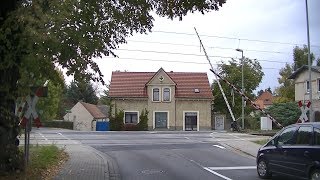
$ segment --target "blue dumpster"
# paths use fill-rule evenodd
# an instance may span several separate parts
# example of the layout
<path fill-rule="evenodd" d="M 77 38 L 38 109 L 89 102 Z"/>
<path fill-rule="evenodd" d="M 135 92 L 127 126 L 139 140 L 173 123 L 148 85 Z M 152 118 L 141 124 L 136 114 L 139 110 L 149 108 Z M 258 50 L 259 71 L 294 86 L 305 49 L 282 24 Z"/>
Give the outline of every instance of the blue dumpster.
<path fill-rule="evenodd" d="M 109 131 L 110 129 L 109 122 L 105 121 L 97 121 L 96 124 L 96 131 Z"/>

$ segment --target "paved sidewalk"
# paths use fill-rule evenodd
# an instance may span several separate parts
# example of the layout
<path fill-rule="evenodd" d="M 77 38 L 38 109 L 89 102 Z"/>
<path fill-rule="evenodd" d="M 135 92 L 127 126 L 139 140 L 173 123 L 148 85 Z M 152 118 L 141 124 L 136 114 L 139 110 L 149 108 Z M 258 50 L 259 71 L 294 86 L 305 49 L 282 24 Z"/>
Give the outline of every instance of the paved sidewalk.
<path fill-rule="evenodd" d="M 100 152 L 91 147 L 79 144 L 74 145 L 67 145 L 63 146 L 68 153 L 70 158 L 64 165 L 64 166 L 57 176 L 53 179 L 60 180 L 68 180 L 70 179 L 85 180 L 89 179 L 94 180 L 119 180 L 120 178 L 119 170 L 117 165 L 112 158 L 108 157 L 107 155 Z"/>

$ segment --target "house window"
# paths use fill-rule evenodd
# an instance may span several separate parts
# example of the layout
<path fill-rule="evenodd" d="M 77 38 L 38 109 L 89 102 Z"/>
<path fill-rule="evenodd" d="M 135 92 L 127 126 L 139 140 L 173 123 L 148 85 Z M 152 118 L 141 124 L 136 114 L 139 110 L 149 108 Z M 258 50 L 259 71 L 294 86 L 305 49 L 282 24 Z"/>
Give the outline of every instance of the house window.
<path fill-rule="evenodd" d="M 306 84 L 306 92 L 309 92 L 310 90 L 310 83 L 307 79 Z"/>
<path fill-rule="evenodd" d="M 170 101 L 170 88 L 164 88 L 163 91 L 163 101 Z"/>
<path fill-rule="evenodd" d="M 137 124 L 138 122 L 138 113 L 136 112 L 125 112 L 125 121 L 126 125 L 128 123 Z"/>
<path fill-rule="evenodd" d="M 160 97 L 159 88 L 154 88 L 153 91 L 153 101 L 159 101 L 160 100 L 159 95 Z"/>
<path fill-rule="evenodd" d="M 320 91 L 320 79 L 317 79 L 318 91 L 319 93 Z"/>

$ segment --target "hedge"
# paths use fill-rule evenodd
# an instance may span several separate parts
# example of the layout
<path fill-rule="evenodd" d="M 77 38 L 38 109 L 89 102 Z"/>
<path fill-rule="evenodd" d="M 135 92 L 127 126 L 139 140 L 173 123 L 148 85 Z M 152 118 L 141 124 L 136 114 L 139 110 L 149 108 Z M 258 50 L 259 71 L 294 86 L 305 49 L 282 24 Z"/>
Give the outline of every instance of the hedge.
<path fill-rule="evenodd" d="M 73 122 L 67 121 L 57 120 L 53 120 L 51 121 L 43 121 L 42 124 L 43 127 L 49 127 L 60 128 L 69 129 L 73 130 Z"/>

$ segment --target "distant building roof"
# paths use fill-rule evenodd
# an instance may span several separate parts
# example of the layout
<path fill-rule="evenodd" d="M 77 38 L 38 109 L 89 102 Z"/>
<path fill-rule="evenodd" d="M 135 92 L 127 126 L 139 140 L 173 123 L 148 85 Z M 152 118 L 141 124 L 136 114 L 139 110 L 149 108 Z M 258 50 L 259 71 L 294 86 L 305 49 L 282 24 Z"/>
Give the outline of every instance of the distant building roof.
<path fill-rule="evenodd" d="M 273 98 L 274 98 L 272 94 L 268 91 L 264 91 L 255 101 L 255 105 L 256 104 L 261 108 L 263 109 L 267 107 L 266 106 L 274 104 L 273 103 Z"/>
<path fill-rule="evenodd" d="M 288 79 L 294 79 L 302 72 L 306 70 L 308 70 L 308 66 L 306 65 L 303 66 L 299 68 L 288 77 Z M 320 66 L 312 66 L 311 69 L 313 72 L 317 72 L 320 73 Z"/>
<path fill-rule="evenodd" d="M 88 111 L 95 119 L 100 119 L 107 118 L 107 115 L 101 112 L 101 110 L 97 107 L 99 106 L 83 102 L 80 102 Z"/>
<path fill-rule="evenodd" d="M 146 86 L 150 79 L 154 76 L 156 72 L 125 72 L 114 71 L 112 74 L 109 93 L 110 97 L 148 97 L 147 92 Z M 176 88 L 175 97 L 180 98 L 200 98 L 212 99 L 212 93 L 208 79 L 207 75 L 206 73 L 184 72 L 172 72 L 165 72 L 176 84 Z"/>

